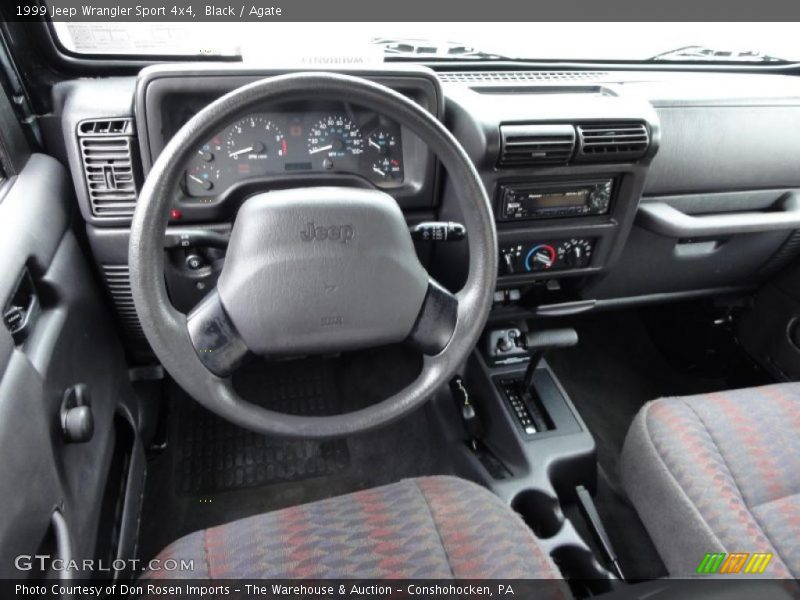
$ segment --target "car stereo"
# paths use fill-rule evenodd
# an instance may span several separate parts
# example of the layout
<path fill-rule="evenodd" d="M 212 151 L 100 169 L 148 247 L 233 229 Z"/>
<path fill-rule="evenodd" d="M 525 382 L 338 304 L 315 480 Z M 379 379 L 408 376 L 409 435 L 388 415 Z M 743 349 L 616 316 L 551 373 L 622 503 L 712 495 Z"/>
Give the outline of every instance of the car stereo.
<path fill-rule="evenodd" d="M 508 183 L 500 186 L 500 196 L 498 220 L 506 221 L 517 220 L 558 218 L 608 214 L 613 190 L 613 179 L 549 184 L 541 183 Z"/>

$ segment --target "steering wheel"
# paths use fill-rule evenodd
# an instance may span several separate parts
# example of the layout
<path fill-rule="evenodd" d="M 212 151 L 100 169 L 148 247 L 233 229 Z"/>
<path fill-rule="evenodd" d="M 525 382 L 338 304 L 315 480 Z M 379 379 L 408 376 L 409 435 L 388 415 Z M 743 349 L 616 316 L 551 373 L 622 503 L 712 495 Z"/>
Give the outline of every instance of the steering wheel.
<path fill-rule="evenodd" d="M 308 438 L 329 438 L 370 430 L 397 419 L 423 403 L 453 376 L 475 346 L 489 315 L 497 273 L 497 240 L 490 203 L 479 176 L 460 144 L 438 120 L 408 98 L 386 87 L 360 78 L 330 73 L 298 73 L 264 79 L 236 89 L 202 109 L 177 132 L 156 160 L 139 196 L 130 234 L 129 258 L 132 295 L 143 331 L 162 365 L 185 391 L 209 410 L 238 425 L 263 434 Z M 164 277 L 164 239 L 171 203 L 185 164 L 198 146 L 236 118 L 269 103 L 282 103 L 306 99 L 310 96 L 357 104 L 390 116 L 416 134 L 439 159 L 447 171 L 461 207 L 468 237 L 470 263 L 465 287 L 453 295 L 429 276 L 417 258 L 405 219 L 394 198 L 381 190 L 350 187 L 300 187 L 254 194 L 241 205 L 233 225 L 225 262 L 216 287 L 186 316 L 175 309 L 169 300 Z M 243 400 L 233 388 L 231 374 L 249 352 L 263 357 L 337 352 L 405 341 L 414 345 L 424 353 L 421 373 L 408 386 L 385 400 L 350 413 L 311 417 L 277 413 Z"/>

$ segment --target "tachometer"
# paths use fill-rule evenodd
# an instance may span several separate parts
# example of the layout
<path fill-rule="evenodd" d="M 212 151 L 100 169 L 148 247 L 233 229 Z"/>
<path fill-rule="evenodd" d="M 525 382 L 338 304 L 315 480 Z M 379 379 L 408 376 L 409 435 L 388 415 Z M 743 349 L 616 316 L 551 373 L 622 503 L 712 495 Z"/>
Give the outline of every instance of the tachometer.
<path fill-rule="evenodd" d="M 362 154 L 364 146 L 364 141 L 360 130 L 350 119 L 342 115 L 330 115 L 317 122 L 310 130 L 307 141 L 309 155 L 314 156 L 318 155 L 330 158 L 337 158 L 351 155 L 356 156 Z"/>
<path fill-rule="evenodd" d="M 287 153 L 287 142 L 282 130 L 270 120 L 263 116 L 253 115 L 240 120 L 229 129 L 225 139 L 225 148 L 228 160 L 233 161 L 235 172 L 240 175 L 262 174 L 276 167 L 275 163 L 279 157 L 284 157 Z"/>

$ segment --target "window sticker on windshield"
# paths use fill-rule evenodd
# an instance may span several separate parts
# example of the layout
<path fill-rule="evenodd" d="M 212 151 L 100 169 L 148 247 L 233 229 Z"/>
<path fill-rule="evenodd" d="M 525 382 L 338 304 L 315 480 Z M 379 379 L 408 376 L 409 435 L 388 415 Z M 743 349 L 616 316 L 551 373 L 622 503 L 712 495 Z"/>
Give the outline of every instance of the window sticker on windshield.
<path fill-rule="evenodd" d="M 211 24 L 165 23 L 99 22 L 85 23 L 56 21 L 52 23 L 60 40 L 69 51 L 85 54 L 122 54 L 208 56 L 238 56 L 242 53 L 238 45 L 223 41 L 235 39 L 207 35 L 203 35 L 199 29 L 208 28 Z M 198 40 L 221 40 L 220 43 L 198 45 Z"/>

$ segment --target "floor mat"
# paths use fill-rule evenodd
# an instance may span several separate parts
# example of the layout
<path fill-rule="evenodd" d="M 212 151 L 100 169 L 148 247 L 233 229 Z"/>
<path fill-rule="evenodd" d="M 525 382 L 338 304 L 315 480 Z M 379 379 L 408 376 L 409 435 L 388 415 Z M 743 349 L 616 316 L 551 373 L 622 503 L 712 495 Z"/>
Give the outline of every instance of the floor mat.
<path fill-rule="evenodd" d="M 693 394 L 724 389 L 727 382 L 719 376 L 709 377 L 683 373 L 671 365 L 657 347 L 638 312 L 634 311 L 618 311 L 576 320 L 575 325 L 580 341 L 576 347 L 549 352 L 547 360 L 559 378 L 597 442 L 598 460 L 607 472 L 612 483 L 616 482 L 617 464 L 627 430 L 633 418 L 645 402 L 664 396 Z"/>
<path fill-rule="evenodd" d="M 346 440 L 319 441 L 311 440 L 285 440 L 267 437 L 238 427 L 209 412 L 194 402 L 182 402 L 179 411 L 181 416 L 176 422 L 174 438 L 176 446 L 175 474 L 180 494 L 201 495 L 336 474 L 349 465 L 349 453 Z M 337 393 L 330 370 L 324 362 L 318 361 L 308 364 L 287 364 L 278 369 L 272 368 L 261 373 L 263 386 L 258 399 L 258 404 L 280 412 L 309 415 L 330 414 L 339 408 Z"/>
<path fill-rule="evenodd" d="M 375 431 L 324 442 L 310 440 L 286 441 L 247 432 L 210 414 L 173 384 L 169 386 L 169 442 L 164 453 L 150 456 L 141 524 L 139 558 L 150 559 L 169 543 L 188 533 L 253 515 L 398 481 L 407 477 L 455 472 L 430 410 L 426 406 L 389 425 Z M 403 388 L 419 371 L 419 357 L 396 348 L 331 359 L 306 359 L 282 363 L 254 362 L 236 375 L 235 387 L 246 400 L 288 413 L 317 415 L 348 412 L 376 402 Z M 261 452 L 273 452 L 274 463 Z"/>

